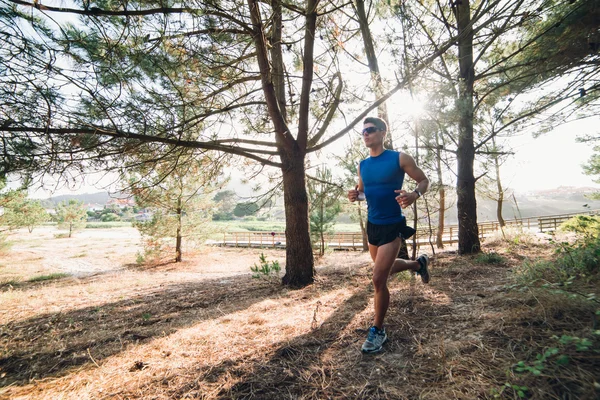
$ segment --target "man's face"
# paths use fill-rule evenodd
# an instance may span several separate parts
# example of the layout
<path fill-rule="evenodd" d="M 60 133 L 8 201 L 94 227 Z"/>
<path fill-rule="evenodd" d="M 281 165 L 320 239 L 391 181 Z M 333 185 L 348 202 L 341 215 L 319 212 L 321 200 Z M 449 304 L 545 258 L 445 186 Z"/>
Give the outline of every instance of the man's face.
<path fill-rule="evenodd" d="M 362 130 L 363 139 L 367 148 L 375 147 L 383 144 L 383 141 L 385 133 L 384 131 L 378 129 L 374 124 L 370 123 L 363 124 L 363 132 Z"/>

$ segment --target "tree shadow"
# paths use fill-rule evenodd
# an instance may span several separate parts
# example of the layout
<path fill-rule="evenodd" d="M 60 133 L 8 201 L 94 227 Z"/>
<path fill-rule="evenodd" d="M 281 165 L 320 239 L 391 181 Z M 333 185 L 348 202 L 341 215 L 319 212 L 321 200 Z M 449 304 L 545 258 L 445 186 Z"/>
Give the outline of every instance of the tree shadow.
<path fill-rule="evenodd" d="M 31 380 L 64 375 L 70 369 L 95 362 L 123 351 L 130 344 L 142 343 L 157 337 L 162 337 L 198 323 L 242 310 L 265 299 L 278 296 L 288 289 L 278 284 L 264 280 L 256 280 L 247 275 L 226 278 L 222 277 L 199 282 L 169 285 L 159 290 L 96 306 L 87 307 L 65 312 L 48 313 L 24 320 L 13 321 L 0 326 L 0 346 L 2 350 L 0 361 L 0 387 L 24 384 Z"/>
<path fill-rule="evenodd" d="M 361 341 L 357 346 L 357 336 L 366 337 L 366 330 L 353 330 L 349 333 L 347 329 L 357 314 L 364 310 L 368 305 L 372 296 L 372 289 L 368 286 L 357 290 L 318 327 L 307 333 L 285 341 L 271 351 L 265 360 L 263 355 L 254 355 L 237 359 L 227 359 L 217 364 L 203 365 L 192 370 L 193 379 L 181 385 L 175 385 L 172 389 L 164 388 L 164 382 L 168 381 L 168 377 L 147 381 L 141 391 L 162 386 L 161 393 L 170 398 L 204 398 L 207 393 L 212 392 L 212 398 L 230 399 L 235 398 L 276 399 L 289 398 L 312 398 L 306 394 L 314 389 L 305 385 L 304 376 L 315 374 L 323 374 L 322 379 L 329 380 L 335 369 L 335 359 L 331 359 L 331 369 L 324 369 L 319 366 L 328 353 L 342 351 L 349 349 L 361 359 L 360 348 Z M 335 390 L 327 395 L 335 396 Z M 215 386 L 222 388 L 215 392 Z M 316 398 L 329 398 L 325 397 L 312 396 Z M 126 397 L 127 393 L 120 393 Z"/>
<path fill-rule="evenodd" d="M 390 398 L 407 399 L 422 398 L 425 389 L 440 382 L 448 384 L 442 344 L 452 325 L 456 324 L 457 336 L 467 323 L 472 325 L 472 329 L 479 329 L 482 322 L 460 315 L 453 315 L 453 301 L 460 306 L 470 306 L 481 297 L 475 295 L 488 285 L 465 282 L 466 289 L 454 291 L 446 285 L 453 274 L 445 273 L 439 276 L 444 286 L 422 287 L 412 279 L 409 286 L 395 287 L 386 323 L 391 337 L 383 352 L 375 355 L 363 355 L 359 349 L 366 336 L 366 329 L 356 329 L 364 325 L 355 318 L 368 307 L 373 295 L 372 286 L 364 280 L 365 285 L 358 287 L 316 330 L 275 343 L 268 354 L 255 353 L 209 365 L 199 363 L 186 373 L 187 381 L 175 375 L 145 381 L 139 389 L 139 393 L 156 393 L 157 388 L 168 398 L 270 399 L 298 399 L 356 398 L 367 399 Z M 461 383 L 470 394 L 478 393 L 472 399 L 486 392 L 476 382 L 466 379 Z M 464 342 L 470 346 L 461 349 L 464 353 L 480 351 L 472 339 L 466 338 Z M 460 269 L 475 275 L 485 276 L 487 271 L 465 266 Z M 436 304 L 430 292 L 447 299 L 449 304 Z M 175 385 L 164 384 L 172 379 Z M 125 397 L 131 393 L 119 393 Z"/>

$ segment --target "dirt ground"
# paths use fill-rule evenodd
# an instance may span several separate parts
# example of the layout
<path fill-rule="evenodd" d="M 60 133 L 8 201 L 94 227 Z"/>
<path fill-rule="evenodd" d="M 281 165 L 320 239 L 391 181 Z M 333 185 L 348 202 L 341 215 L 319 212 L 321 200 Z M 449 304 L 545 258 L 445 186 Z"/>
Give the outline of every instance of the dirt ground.
<path fill-rule="evenodd" d="M 318 260 L 316 283 L 296 291 L 281 286 L 278 279 L 253 279 L 249 272 L 262 250 L 269 261 L 278 260 L 285 267 L 285 252 L 278 250 L 204 248 L 184 254 L 184 263 L 139 267 L 135 262 L 140 239 L 134 228 L 88 229 L 69 239 L 54 237 L 56 231 L 49 228 L 32 233 L 19 232 L 11 237 L 13 248 L 0 259 L 0 399 L 348 399 L 431 399 L 526 398 L 597 399 L 599 359 L 573 359 L 578 376 L 534 377 L 516 374 L 513 367 L 517 361 L 534 359 L 554 334 L 592 330 L 593 312 L 574 303 L 572 308 L 551 297 L 543 298 L 537 293 L 512 291 L 512 269 L 529 258 L 551 257 L 551 250 L 539 244 L 516 249 L 493 248 L 503 254 L 503 263 L 487 264 L 451 253 L 440 253 L 433 259 L 431 284 L 425 285 L 407 273 L 390 279 L 391 304 L 385 322 L 390 340 L 381 354 L 364 356 L 359 350 L 373 317 L 373 290 L 370 281 L 371 259 L 363 252 L 334 252 Z M 54 280 L 31 283 L 30 279 L 52 273 L 69 274 Z"/>

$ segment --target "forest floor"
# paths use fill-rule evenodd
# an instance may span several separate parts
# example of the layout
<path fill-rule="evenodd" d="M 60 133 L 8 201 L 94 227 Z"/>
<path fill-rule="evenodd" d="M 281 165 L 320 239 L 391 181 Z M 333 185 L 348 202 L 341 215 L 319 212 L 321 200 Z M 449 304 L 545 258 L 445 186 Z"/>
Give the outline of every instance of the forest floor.
<path fill-rule="evenodd" d="M 600 397 L 600 356 L 597 320 L 598 304 L 589 293 L 600 295 L 598 286 L 590 283 L 554 290 L 524 283 L 518 278 L 524 264 L 555 257 L 551 245 L 534 237 L 517 236 L 509 241 L 494 240 L 485 244 L 482 256 L 461 256 L 449 251 L 432 256 L 430 284 L 425 285 L 406 272 L 389 279 L 391 302 L 385 323 L 389 338 L 383 352 L 371 356 L 359 352 L 373 318 L 372 264 L 366 252 L 334 252 L 317 259 L 315 284 L 296 290 L 281 286 L 277 277 L 254 279 L 249 272 L 261 253 L 285 267 L 285 252 L 277 250 L 206 248 L 184 254 L 184 262 L 142 266 L 135 263 L 140 240 L 134 228 L 87 229 L 70 238 L 56 238 L 51 227 L 28 232 L 11 233 L 12 248 L 0 255 L 0 398 L 5 399 L 483 399 L 487 398 L 594 399 Z"/>

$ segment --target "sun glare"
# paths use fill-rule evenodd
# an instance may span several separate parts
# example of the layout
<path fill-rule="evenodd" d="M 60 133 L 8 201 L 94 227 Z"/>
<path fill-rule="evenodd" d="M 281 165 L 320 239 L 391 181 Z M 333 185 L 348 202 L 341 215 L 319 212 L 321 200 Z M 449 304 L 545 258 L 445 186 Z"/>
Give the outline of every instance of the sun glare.
<path fill-rule="evenodd" d="M 397 114 L 407 119 L 415 119 L 421 117 L 424 113 L 425 106 L 425 102 L 417 96 L 411 97 L 410 93 L 403 93 L 398 95 L 391 99 L 390 103 Z"/>

